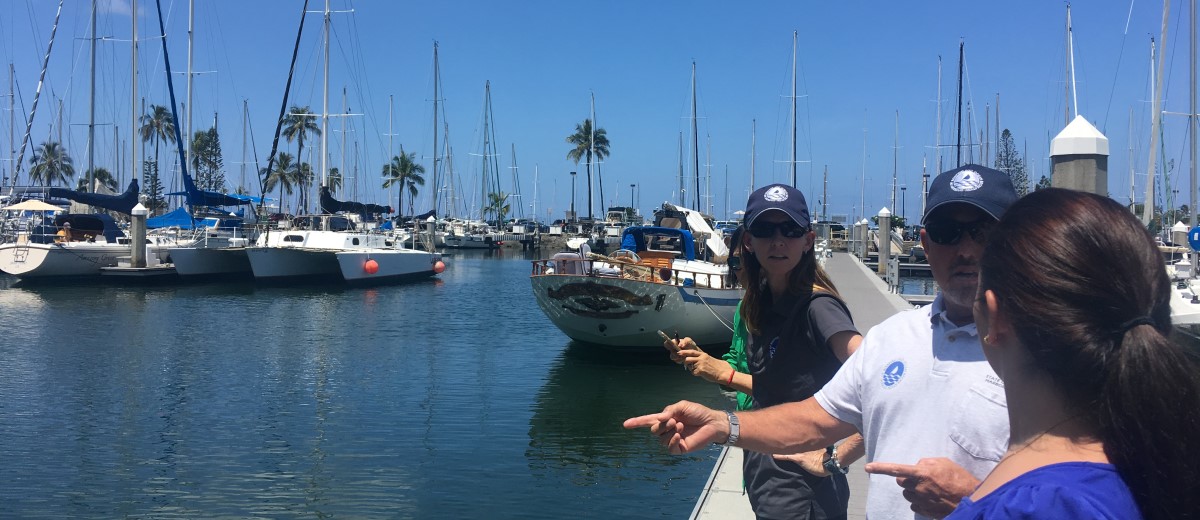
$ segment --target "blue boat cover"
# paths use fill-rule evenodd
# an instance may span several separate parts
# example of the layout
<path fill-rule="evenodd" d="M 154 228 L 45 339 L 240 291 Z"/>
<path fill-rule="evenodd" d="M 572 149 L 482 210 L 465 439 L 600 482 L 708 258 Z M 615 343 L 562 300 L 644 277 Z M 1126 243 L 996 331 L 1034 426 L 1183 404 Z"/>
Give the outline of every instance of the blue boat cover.
<path fill-rule="evenodd" d="M 657 237 L 671 239 L 677 239 L 686 260 L 695 260 L 695 243 L 694 238 L 690 231 L 681 229 L 655 226 L 632 226 L 625 229 L 620 248 L 636 252 L 647 250 L 648 239 Z M 655 249 L 662 250 L 660 246 Z"/>
<path fill-rule="evenodd" d="M 78 191 L 65 188 L 49 188 L 48 197 L 59 197 L 101 208 L 126 214 L 131 214 L 133 207 L 138 203 L 139 187 L 136 177 L 130 183 L 126 191 L 120 195 L 108 195 Z"/>
<path fill-rule="evenodd" d="M 167 227 L 178 227 L 181 229 L 194 229 L 194 218 L 186 209 L 181 207 L 163 215 L 147 219 L 147 229 L 155 229 Z"/>

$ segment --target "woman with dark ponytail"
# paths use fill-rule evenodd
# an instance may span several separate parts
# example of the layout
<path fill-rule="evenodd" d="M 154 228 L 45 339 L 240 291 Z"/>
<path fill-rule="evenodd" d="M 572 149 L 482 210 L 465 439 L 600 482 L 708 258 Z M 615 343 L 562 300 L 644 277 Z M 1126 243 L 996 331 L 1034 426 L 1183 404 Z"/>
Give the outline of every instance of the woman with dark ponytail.
<path fill-rule="evenodd" d="M 1087 193 L 1052 188 L 1034 192 L 1015 203 L 989 234 L 974 311 L 986 358 L 1004 383 L 1011 426 L 1009 450 L 976 491 L 961 503 L 950 518 L 1133 518 L 1166 519 L 1200 518 L 1200 449 L 1194 444 L 1200 431 L 1200 372 L 1196 360 L 1171 339 L 1170 285 L 1152 236 L 1128 210 L 1111 199 Z"/>

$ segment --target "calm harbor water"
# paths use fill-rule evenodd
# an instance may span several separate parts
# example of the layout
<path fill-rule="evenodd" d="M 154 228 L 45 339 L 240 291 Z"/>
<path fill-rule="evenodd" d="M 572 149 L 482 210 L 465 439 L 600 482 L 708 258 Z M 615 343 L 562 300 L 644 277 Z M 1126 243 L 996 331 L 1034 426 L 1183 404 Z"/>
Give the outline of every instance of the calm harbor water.
<path fill-rule="evenodd" d="M 530 264 L 519 253 L 455 255 L 440 279 L 408 285 L 367 289 L 335 287 L 258 287 L 251 284 L 182 284 L 160 287 L 77 286 L 27 287 L 0 276 L 0 518 L 682 518 L 688 516 L 719 452 L 714 448 L 683 457 L 666 455 L 648 434 L 623 431 L 621 420 L 685 398 L 728 408 L 730 398 L 657 355 L 631 358 L 572 343 L 546 320 L 529 293 Z"/>

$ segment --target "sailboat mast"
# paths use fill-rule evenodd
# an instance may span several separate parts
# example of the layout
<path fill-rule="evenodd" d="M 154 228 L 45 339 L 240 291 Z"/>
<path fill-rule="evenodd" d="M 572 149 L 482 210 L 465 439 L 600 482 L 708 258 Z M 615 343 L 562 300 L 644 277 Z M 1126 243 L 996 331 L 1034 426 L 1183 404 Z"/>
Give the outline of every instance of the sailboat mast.
<path fill-rule="evenodd" d="M 679 171 L 678 175 L 679 187 L 679 206 L 686 206 L 686 195 L 684 171 L 684 157 L 682 131 L 679 134 L 679 142 L 678 146 L 679 154 L 678 167 Z"/>
<path fill-rule="evenodd" d="M 190 163 L 192 155 L 192 145 L 191 134 L 193 127 L 193 55 L 194 47 L 193 43 L 194 29 L 194 0 L 189 0 L 188 29 L 188 53 L 186 81 L 186 101 L 184 126 L 182 133 L 185 140 L 185 160 Z"/>
<path fill-rule="evenodd" d="M 1190 11 L 1192 18 L 1190 37 L 1190 99 L 1189 122 L 1190 152 L 1189 213 L 1189 229 L 1195 228 L 1196 224 L 1197 172 L 1197 80 L 1196 61 L 1198 56 L 1197 51 L 1197 31 L 1196 24 L 1197 20 L 1196 11 L 1197 4 L 1196 0 L 1191 0 Z M 1191 268 L 1189 272 L 1194 278 L 1198 264 L 1197 254 L 1191 254 Z"/>
<path fill-rule="evenodd" d="M 791 96 L 791 150 L 790 163 L 791 183 L 793 187 L 797 187 L 797 105 L 796 101 L 797 97 L 797 45 L 798 31 L 793 31 L 792 81 Z"/>
<path fill-rule="evenodd" d="M 752 119 L 752 133 L 751 148 L 750 181 L 749 192 L 753 192 L 755 187 L 756 156 L 756 119 Z"/>
<path fill-rule="evenodd" d="M 138 153 L 139 135 L 138 121 L 139 117 L 138 103 L 137 72 L 138 43 L 137 30 L 137 0 L 131 0 L 131 77 L 131 129 L 132 135 L 131 142 L 131 178 L 141 178 L 141 171 L 138 164 L 140 160 L 140 154 Z"/>
<path fill-rule="evenodd" d="M 939 54 L 938 59 L 938 74 L 935 119 L 935 143 L 934 148 L 936 156 L 936 166 L 939 173 L 942 171 L 942 156 L 940 139 L 941 121 L 941 91 L 942 69 L 942 58 Z M 925 192 L 923 196 L 927 195 Z"/>
<path fill-rule="evenodd" d="M 434 68 L 433 72 L 434 86 L 433 113 L 433 160 L 432 165 L 433 189 L 433 202 L 432 206 L 436 215 L 438 207 L 438 194 L 440 190 L 441 182 L 438 172 L 438 141 L 439 127 L 438 120 L 439 84 L 440 76 L 438 54 L 438 43 L 436 40 L 433 45 L 434 47 Z"/>
<path fill-rule="evenodd" d="M 963 72 L 964 50 L 965 42 L 960 40 L 959 67 L 958 75 L 957 114 L 957 124 L 956 157 L 956 168 L 962 165 L 962 82 Z"/>
<path fill-rule="evenodd" d="M 893 151 L 894 151 L 894 159 L 893 176 L 891 190 L 891 210 L 895 212 L 896 204 L 898 169 L 898 134 L 899 114 L 897 109 L 895 115 L 895 127 Z"/>
<path fill-rule="evenodd" d="M 699 184 L 700 176 L 699 172 L 698 143 L 698 119 L 696 92 L 696 64 L 693 60 L 692 67 L 692 122 L 693 142 L 694 164 L 694 190 L 692 209 L 699 212 Z"/>
<path fill-rule="evenodd" d="M 321 126 L 321 156 L 319 162 L 321 171 L 320 172 L 321 186 L 325 186 L 327 182 L 326 176 L 327 172 L 327 166 L 328 106 L 329 44 L 329 34 L 331 15 L 329 0 L 326 0 L 323 15 L 323 53 L 324 57 L 323 70 L 323 84 Z M 297 158 L 302 164 L 303 158 Z"/>
<path fill-rule="evenodd" d="M 96 35 L 97 13 L 97 2 L 93 0 L 91 12 L 90 64 L 90 77 L 88 139 L 88 159 L 86 175 L 87 187 L 84 191 L 90 192 L 94 191 L 94 184 L 93 179 L 94 175 L 95 135 L 95 102 L 96 80 Z"/>
<path fill-rule="evenodd" d="M 1154 181 L 1158 133 L 1161 120 L 1160 102 L 1162 90 L 1162 70 L 1164 62 L 1165 47 L 1157 58 L 1157 72 L 1152 79 L 1155 91 L 1152 101 L 1152 121 L 1150 142 L 1148 147 L 1149 165 L 1147 172 L 1147 194 L 1144 204 L 1142 219 L 1142 224 L 1148 226 L 1153 215 L 1154 199 Z M 1169 4 L 1164 4 L 1164 10 L 1162 26 L 1162 41 L 1165 41 L 1169 16 Z M 1155 48 L 1153 38 L 1151 42 L 1152 58 L 1152 70 L 1153 72 Z"/>
<path fill-rule="evenodd" d="M 1066 9 L 1066 29 L 1065 33 L 1066 39 L 1066 47 L 1067 51 L 1064 57 L 1064 125 L 1068 125 L 1071 121 L 1070 116 L 1070 108 L 1069 101 L 1070 97 L 1071 73 L 1071 38 L 1070 5 L 1068 1 Z"/>

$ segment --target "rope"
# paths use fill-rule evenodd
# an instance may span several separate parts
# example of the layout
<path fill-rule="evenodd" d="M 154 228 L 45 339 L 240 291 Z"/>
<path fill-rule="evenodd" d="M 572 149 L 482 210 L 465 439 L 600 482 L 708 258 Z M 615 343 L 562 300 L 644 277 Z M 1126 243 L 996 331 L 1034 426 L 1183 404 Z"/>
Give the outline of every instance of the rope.
<path fill-rule="evenodd" d="M 719 316 L 715 311 L 708 303 L 698 290 L 694 290 L 694 296 L 698 297 L 705 306 L 721 324 L 731 332 L 735 332 L 731 324 L 732 323 L 726 323 L 724 319 Z"/>

